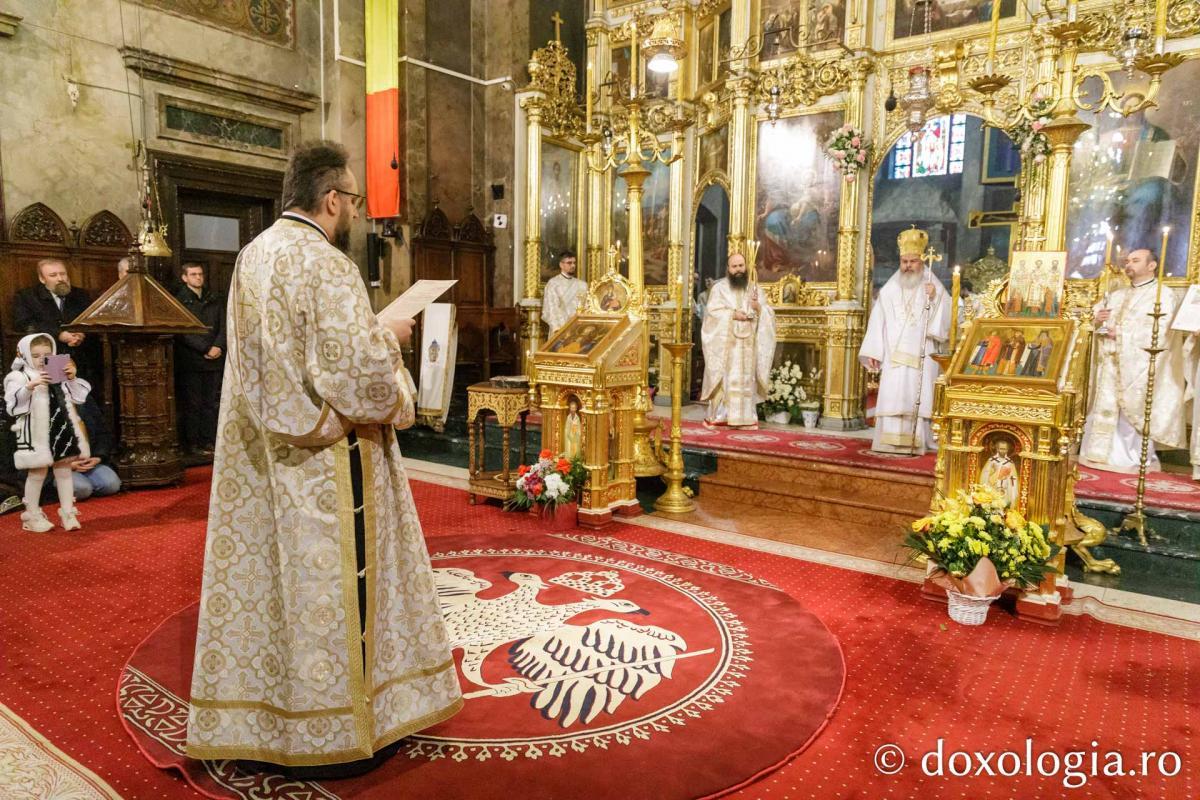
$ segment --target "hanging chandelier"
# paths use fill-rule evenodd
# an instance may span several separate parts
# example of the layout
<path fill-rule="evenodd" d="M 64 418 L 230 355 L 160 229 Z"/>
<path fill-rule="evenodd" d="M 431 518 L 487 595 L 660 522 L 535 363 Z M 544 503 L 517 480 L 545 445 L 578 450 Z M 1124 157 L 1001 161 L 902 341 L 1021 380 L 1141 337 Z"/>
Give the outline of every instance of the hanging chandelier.
<path fill-rule="evenodd" d="M 936 105 L 937 99 L 931 88 L 929 67 L 918 65 L 909 69 L 909 82 L 908 89 L 898 100 L 905 117 L 908 129 L 915 134 L 923 128 L 928 110 Z M 919 7 L 923 16 L 923 25 L 924 35 L 928 40 L 931 30 L 931 20 L 932 0 L 915 0 L 910 18 L 910 31 Z"/>

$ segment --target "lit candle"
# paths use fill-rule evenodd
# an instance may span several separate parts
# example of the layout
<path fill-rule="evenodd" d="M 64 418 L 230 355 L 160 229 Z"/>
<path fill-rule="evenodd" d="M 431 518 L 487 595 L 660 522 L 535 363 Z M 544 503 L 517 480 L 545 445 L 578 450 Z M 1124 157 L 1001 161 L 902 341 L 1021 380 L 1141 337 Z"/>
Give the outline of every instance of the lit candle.
<path fill-rule="evenodd" d="M 989 75 L 993 73 L 995 54 L 996 50 L 1001 7 L 1001 0 L 992 0 L 992 8 L 991 23 L 989 35 L 987 63 L 986 70 Z"/>
<path fill-rule="evenodd" d="M 1156 290 L 1156 304 L 1161 302 L 1162 287 L 1165 274 L 1165 266 L 1167 249 L 1169 238 L 1170 226 L 1163 226 L 1161 245 L 1158 261 L 1158 278 Z"/>
<path fill-rule="evenodd" d="M 1111 229 L 1106 226 L 1106 246 L 1104 260 L 1104 268 L 1107 270 L 1112 267 L 1112 256 L 1115 237 Z"/>
<path fill-rule="evenodd" d="M 589 134 L 592 128 L 593 106 L 592 94 L 593 74 L 593 67 L 590 61 L 587 65 L 585 89 L 586 125 L 586 130 Z"/>
<path fill-rule="evenodd" d="M 1157 0 L 1156 4 L 1155 27 L 1155 53 L 1160 54 L 1164 53 L 1166 35 L 1167 13 L 1167 0 Z"/>
<path fill-rule="evenodd" d="M 955 352 L 958 335 L 959 309 L 961 289 L 961 267 L 955 264 L 952 275 L 952 299 L 950 333 L 950 351 L 951 355 Z"/>
<path fill-rule="evenodd" d="M 1069 0 L 1067 7 L 1067 19 L 1069 23 L 1074 23 L 1077 18 L 1077 0 Z"/>

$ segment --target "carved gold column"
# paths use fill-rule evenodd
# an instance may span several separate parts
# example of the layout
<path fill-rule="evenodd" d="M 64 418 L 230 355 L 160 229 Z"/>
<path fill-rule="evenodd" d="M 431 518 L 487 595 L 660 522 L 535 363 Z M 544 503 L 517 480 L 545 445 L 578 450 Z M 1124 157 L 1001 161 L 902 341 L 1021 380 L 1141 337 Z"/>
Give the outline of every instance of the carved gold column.
<path fill-rule="evenodd" d="M 731 80 L 729 84 L 733 99 L 729 126 L 730 148 L 729 170 L 730 174 L 730 218 L 728 240 L 730 253 L 745 252 L 744 242 L 753 236 L 751 205 L 753 200 L 749 196 L 751 127 L 753 123 L 750 105 L 750 99 L 754 86 L 753 77 L 743 75 Z"/>
<path fill-rule="evenodd" d="M 609 172 L 589 169 L 587 173 L 587 250 L 583 277 L 592 283 L 605 273 L 605 253 L 608 247 L 610 226 L 608 192 Z M 591 66 L 591 80 L 584 79 L 585 91 L 598 90 L 602 77 L 608 73 L 610 61 L 609 44 L 606 26 L 602 18 L 593 18 L 587 22 L 586 31 L 588 48 L 587 53 L 588 62 Z M 608 115 L 597 113 L 594 117 L 591 130 L 585 140 L 589 143 L 607 123 Z M 593 101 L 598 107 L 601 103 L 601 97 L 594 96 Z"/>
<path fill-rule="evenodd" d="M 1031 165 L 1023 165 L 1020 184 L 1021 191 L 1020 244 L 1016 249 L 1041 250 L 1045 241 L 1046 197 L 1049 170 Z M 1057 41 L 1041 29 L 1035 29 L 1035 36 L 1038 42 L 1038 55 L 1036 84 L 1040 86 L 1051 86 L 1056 79 L 1058 55 Z"/>
<path fill-rule="evenodd" d="M 1062 23 L 1053 27 L 1050 31 L 1062 45 L 1061 62 L 1058 75 L 1057 101 L 1051 113 L 1052 119 L 1043 129 L 1052 147 L 1048 168 L 1045 216 L 1044 248 L 1050 250 L 1066 250 L 1066 229 L 1069 204 L 1069 183 L 1073 146 L 1080 135 L 1091 126 L 1077 117 L 1074 92 L 1075 70 L 1080 40 L 1091 28 L 1091 22 Z"/>
<path fill-rule="evenodd" d="M 853 181 L 843 182 L 839 213 L 836 299 L 826 312 L 826 334 L 824 346 L 824 379 L 821 427 L 831 429 L 858 429 L 864 427 L 862 403 L 862 372 L 857 356 L 864 329 L 863 303 L 854 299 L 858 262 L 859 221 L 862 216 L 861 203 L 865 202 L 866 193 L 862 191 L 863 182 L 871 178 L 870 171 L 863 169 Z M 857 59 L 848 66 L 845 122 L 861 129 L 865 122 L 865 88 L 871 65 L 867 59 Z"/>
<path fill-rule="evenodd" d="M 538 91 L 531 91 L 520 102 L 526 114 L 525 232 L 524 255 L 524 290 L 521 302 L 522 318 L 522 373 L 530 374 L 532 354 L 540 347 L 541 331 L 540 313 L 541 309 L 540 288 L 541 254 L 540 225 L 540 161 L 542 136 L 541 123 L 542 103 L 546 95 Z"/>
<path fill-rule="evenodd" d="M 689 293 L 684 291 L 686 270 L 683 263 L 684 235 L 685 159 L 677 159 L 669 165 L 670 199 L 668 225 L 668 269 L 669 297 L 673 304 L 671 342 L 678 342 L 689 338 L 690 326 L 682 324 L 686 317 L 685 300 Z M 673 129 L 672 144 L 672 154 L 682 153 L 685 146 L 685 127 L 680 124 Z M 660 393 L 667 387 L 661 369 L 659 385 Z M 670 383 L 672 393 L 675 383 Z"/>

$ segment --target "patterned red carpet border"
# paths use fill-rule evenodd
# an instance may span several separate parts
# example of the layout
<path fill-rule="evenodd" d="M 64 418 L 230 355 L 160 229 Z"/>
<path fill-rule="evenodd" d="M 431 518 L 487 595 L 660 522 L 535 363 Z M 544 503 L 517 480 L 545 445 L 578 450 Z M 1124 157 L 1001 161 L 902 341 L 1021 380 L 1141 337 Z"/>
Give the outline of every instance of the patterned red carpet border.
<path fill-rule="evenodd" d="M 1195 708 L 1200 686 L 1200 642 L 1106 624 L 1086 616 L 1067 616 L 1057 630 L 1017 621 L 996 608 L 980 629 L 948 624 L 943 606 L 920 600 L 913 584 L 633 526 L 616 525 L 603 532 L 619 540 L 733 566 L 777 585 L 824 621 L 843 649 L 847 675 L 842 700 L 824 732 L 797 758 L 735 794 L 744 798 L 971 798 L 975 800 L 1066 797 L 1190 800 L 1200 796 L 1200 729 Z M 150 765 L 121 726 L 112 693 L 130 653 L 171 613 L 197 600 L 209 485 L 206 471 L 191 471 L 183 487 L 84 502 L 85 534 L 26 534 L 14 514 L 0 518 L 0 701 L 129 800 L 197 797 L 183 780 Z M 1062 776 L 924 776 L 919 761 L 941 738 L 944 752 L 1025 752 L 1027 739 L 1034 753 L 1082 752 L 1086 771 L 1093 753 L 1120 752 L 1129 769 L 1142 751 L 1178 753 L 1183 767 L 1175 777 L 1156 775 L 1086 776 L 1086 788 L 1067 790 Z M 440 535 L 476 534 L 502 538 L 529 530 L 530 519 L 485 506 L 468 507 L 463 492 L 417 482 L 413 487 L 432 549 L 439 548 Z M 905 751 L 909 763 L 895 776 L 882 776 L 875 767 L 875 753 L 888 743 Z M 438 797 L 470 797 L 471 784 L 444 788 Z M 628 782 L 635 798 L 637 774 L 610 778 Z M 192 643 L 181 637 L 179 648 L 190 651 Z M 518 797 L 535 797 L 536 787 Z"/>
<path fill-rule="evenodd" d="M 875 453 L 870 450 L 871 439 L 818 434 L 802 430 L 761 429 L 756 431 L 741 431 L 724 428 L 707 429 L 701 423 L 684 421 L 684 439 L 685 445 L 703 449 L 763 454 L 886 471 L 933 475 L 935 455 L 931 454 L 916 457 Z M 1146 504 L 1154 508 L 1200 511 L 1200 484 L 1181 474 L 1154 472 L 1147 476 Z M 1076 491 L 1078 497 L 1132 505 L 1136 500 L 1137 476 L 1100 471 L 1081 466 Z M 670 422 L 664 421 L 664 429 Z"/>
<path fill-rule="evenodd" d="M 454 649 L 467 706 L 455 717 L 408 739 L 395 758 L 362 778 L 313 784 L 280 780 L 279 776 L 239 774 L 229 762 L 197 762 L 184 757 L 192 657 L 177 644 L 195 639 L 196 605 L 170 617 L 132 656 L 121 681 L 117 701 L 127 729 L 155 765 L 178 770 L 205 796 L 226 800 L 289 798 L 301 793 L 357 797 L 437 796 L 449 786 L 471 786 L 471 798 L 554 797 L 629 798 L 629 787 L 609 780 L 611 774 L 638 775 L 638 796 L 667 800 L 716 796 L 772 770 L 799 752 L 825 725 L 838 701 L 845 675 L 841 651 L 823 624 L 786 593 L 740 570 L 608 537 L 585 534 L 550 537 L 524 533 L 436 538 L 431 555 L 452 641 L 469 642 Z"/>

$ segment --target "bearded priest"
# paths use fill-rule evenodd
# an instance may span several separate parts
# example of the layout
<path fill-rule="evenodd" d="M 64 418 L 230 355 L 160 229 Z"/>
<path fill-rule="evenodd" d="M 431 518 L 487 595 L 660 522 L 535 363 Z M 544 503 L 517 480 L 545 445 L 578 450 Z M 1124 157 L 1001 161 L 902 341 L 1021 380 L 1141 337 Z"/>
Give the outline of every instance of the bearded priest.
<path fill-rule="evenodd" d="M 762 288 L 749 280 L 745 257 L 735 252 L 727 259 L 727 276 L 713 284 L 709 292 L 701 333 L 704 361 L 704 375 L 700 399 L 708 403 L 708 412 L 705 421 L 707 427 L 722 425 L 752 429 L 757 427 L 757 404 L 765 400 L 776 346 L 775 315 Z"/>
<path fill-rule="evenodd" d="M 429 557 L 393 430 L 414 422 L 414 390 L 399 349 L 411 336 L 412 320 L 380 322 L 372 312 L 358 267 L 344 253 L 362 196 L 340 144 L 321 142 L 300 147 L 288 163 L 283 183 L 284 215 L 239 253 L 229 291 L 228 351 L 213 474 L 188 723 L 187 754 L 195 759 L 239 759 L 291 768 L 292 777 L 340 777 L 370 768 L 402 737 L 454 715 L 463 703 L 437 598 Z"/>
<path fill-rule="evenodd" d="M 860 362 L 870 371 L 880 373 L 872 450 L 883 453 L 921 454 L 936 447 L 930 425 L 938 366 L 931 357 L 949 340 L 950 300 L 943 286 L 925 266 L 923 258 L 928 242 L 927 232 L 914 228 L 901 232 L 898 238 L 900 269 L 883 285 L 872 308 L 865 337 L 859 353 Z"/>

